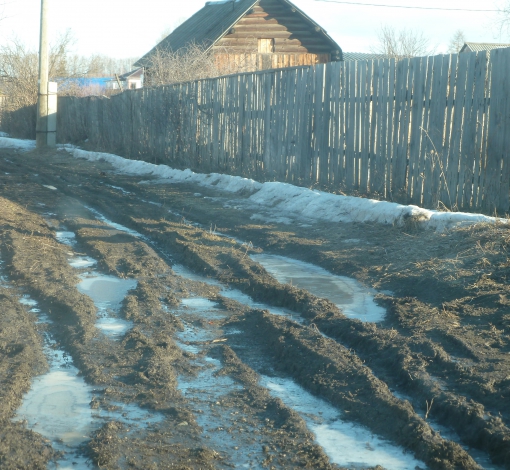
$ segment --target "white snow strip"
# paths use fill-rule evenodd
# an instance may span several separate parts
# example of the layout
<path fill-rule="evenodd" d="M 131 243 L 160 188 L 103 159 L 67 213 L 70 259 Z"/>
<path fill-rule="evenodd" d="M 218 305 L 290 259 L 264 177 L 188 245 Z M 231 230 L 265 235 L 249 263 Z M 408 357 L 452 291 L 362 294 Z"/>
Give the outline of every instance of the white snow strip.
<path fill-rule="evenodd" d="M 262 184 L 250 179 L 234 176 L 220 174 L 216 173 L 206 174 L 195 173 L 189 169 L 183 170 L 174 169 L 165 165 L 157 165 L 138 160 L 130 160 L 115 155 L 104 153 L 100 153 L 74 149 L 72 153 L 74 157 L 86 159 L 90 161 L 105 161 L 111 164 L 118 170 L 124 173 L 137 175 L 154 176 L 175 183 L 192 183 L 215 188 L 234 193 L 243 191 L 252 192 L 259 190 L 262 186 Z"/>
<path fill-rule="evenodd" d="M 214 173 L 210 174 L 199 174 L 188 170 L 177 170 L 164 165 L 158 165 L 136 160 L 130 160 L 110 154 L 91 152 L 76 149 L 72 152 L 74 157 L 96 161 L 100 160 L 110 162 L 117 170 L 130 174 L 155 176 L 173 183 L 194 183 L 219 189 L 233 193 L 252 193 L 249 200 L 263 206 L 272 206 L 272 215 L 286 215 L 303 216 L 311 219 L 335 222 L 365 222 L 401 225 L 410 217 L 420 222 L 424 228 L 434 229 L 439 231 L 456 226 L 483 222 L 492 223 L 507 223 L 507 220 L 478 214 L 455 212 L 442 212 L 425 209 L 412 205 L 403 205 L 390 202 L 347 196 L 337 195 L 278 182 L 261 183 L 245 178 Z"/>
<path fill-rule="evenodd" d="M 209 174 L 195 173 L 189 169 L 183 170 L 174 169 L 166 165 L 157 165 L 142 161 L 126 159 L 112 154 L 85 151 L 68 145 L 66 149 L 70 151 L 75 158 L 82 158 L 91 161 L 105 161 L 111 164 L 120 172 L 141 176 L 153 176 L 172 183 L 191 183 L 215 188 L 232 193 L 251 194 L 249 201 L 265 207 L 272 207 L 271 213 L 273 217 L 297 217 L 334 222 L 364 222 L 401 225 L 410 217 L 419 222 L 423 227 L 440 231 L 457 226 L 479 223 L 509 223 L 506 219 L 497 218 L 479 214 L 456 212 L 442 212 L 425 209 L 412 205 L 403 205 L 391 202 L 339 195 L 278 182 L 259 183 L 251 179 L 215 173 Z M 31 149 L 35 147 L 35 142 L 0 137 L 0 147 Z M 257 213 L 254 218 L 261 217 Z"/>
<path fill-rule="evenodd" d="M 440 231 L 454 226 L 484 222 L 494 223 L 498 221 L 506 223 L 506 219 L 499 219 L 479 214 L 455 212 L 442 212 L 425 209 L 412 205 L 403 205 L 385 201 L 338 195 L 291 185 L 286 183 L 268 182 L 256 193 L 251 196 L 250 200 L 261 205 L 272 206 L 274 213 L 281 214 L 297 213 L 308 218 L 333 222 L 364 222 L 403 225 L 406 219 L 412 217 L 426 227 Z"/>
<path fill-rule="evenodd" d="M 16 139 L 0 136 L 0 148 L 10 148 L 23 150 L 27 151 L 35 149 L 36 145 L 34 140 L 28 140 Z M 1 133 L 5 136 L 7 134 Z"/>

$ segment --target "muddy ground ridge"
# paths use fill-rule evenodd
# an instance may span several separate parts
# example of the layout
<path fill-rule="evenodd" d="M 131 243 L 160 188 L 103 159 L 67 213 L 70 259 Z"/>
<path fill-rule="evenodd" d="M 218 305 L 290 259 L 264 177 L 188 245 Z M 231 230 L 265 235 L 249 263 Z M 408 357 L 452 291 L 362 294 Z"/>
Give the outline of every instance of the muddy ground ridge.
<path fill-rule="evenodd" d="M 400 405 L 391 390 L 403 391 L 419 411 L 435 400 L 427 413 L 431 418 L 458 431 L 463 445 L 480 449 L 490 455 L 495 465 L 510 468 L 507 397 L 510 396 L 508 287 L 506 247 L 509 234 L 501 227 L 465 228 L 443 234 L 414 232 L 390 227 L 361 226 L 361 224 L 254 224 L 249 214 L 228 206 L 232 197 L 183 185 L 139 185 L 136 178 L 114 174 L 107 165 L 73 161 L 61 153 L 49 157 L 48 169 L 39 167 L 35 154 L 20 162 L 12 155 L 9 163 L 0 154 L 0 169 L 8 167 L 6 177 L 0 172 L 2 207 L 2 256 L 12 281 L 30 293 L 59 325 L 59 339 L 89 382 L 105 387 L 97 398 L 100 407 L 109 407 L 113 401 L 133 402 L 148 410 L 165 414 L 164 427 L 154 427 L 133 440 L 125 425 L 113 421 L 100 428 L 87 446 L 93 461 L 109 468 L 142 465 L 141 454 L 152 460 L 158 468 L 215 468 L 233 464 L 228 457 L 209 448 L 197 423 L 197 413 L 178 389 L 178 376 L 200 373 L 205 363 L 183 350 L 175 337 L 188 324 L 198 331 L 219 331 L 232 324 L 243 331 L 270 364 L 340 407 L 352 406 L 351 414 L 361 413 L 359 421 L 371 419 L 348 393 L 339 392 L 330 365 L 324 372 L 299 370 L 289 350 L 313 357 L 324 340 L 315 328 L 335 340 L 356 358 L 356 375 L 367 369 L 383 385 L 383 399 L 372 391 L 381 409 L 392 406 L 410 407 L 402 422 L 419 430 L 413 441 L 402 444 L 424 460 L 430 468 L 476 468 L 469 454 L 460 446 L 427 431 L 427 423 L 409 405 Z M 345 317 L 333 303 L 290 285 L 282 285 L 250 258 L 250 254 L 262 251 L 312 261 L 333 273 L 352 275 L 369 286 L 394 292 L 377 300 L 388 309 L 385 321 L 380 324 L 365 323 Z M 55 230 L 60 226 L 75 233 L 79 251 L 97 260 L 97 268 L 105 274 L 138 280 L 138 285 L 125 299 L 117 315 L 133 323 L 133 327 L 118 341 L 98 333 L 96 305 L 76 289 L 78 273 L 69 266 L 67 253 L 54 240 Z M 220 299 L 217 287 L 181 279 L 172 272 L 172 260 L 268 305 L 287 308 L 303 316 L 303 326 Z M 326 469 L 328 459 L 304 426 L 296 435 L 273 426 L 268 436 L 280 435 L 273 457 L 258 464 L 284 468 L 290 461 L 281 458 L 297 445 L 302 451 L 294 464 Z M 190 323 L 182 323 L 182 299 L 202 297 L 218 302 L 225 313 L 225 323 L 203 324 L 197 316 Z M 252 369 L 245 345 L 228 336 L 229 349 L 210 348 L 210 354 L 239 382 L 239 367 Z M 110 219 L 141 233 L 145 238 L 135 238 L 104 224 L 86 209 L 95 209 Z M 264 396 L 263 390 L 249 386 L 244 399 Z M 246 244 L 219 236 L 211 229 L 215 226 Z M 337 364 L 321 352 L 319 364 Z M 290 409 L 284 405 L 277 407 L 294 423 Z M 255 424 L 258 404 L 249 408 Z M 159 449 L 156 443 L 162 433 L 166 444 Z M 234 395 L 225 406 L 243 401 Z M 43 187 L 41 183 L 56 187 L 56 192 Z"/>

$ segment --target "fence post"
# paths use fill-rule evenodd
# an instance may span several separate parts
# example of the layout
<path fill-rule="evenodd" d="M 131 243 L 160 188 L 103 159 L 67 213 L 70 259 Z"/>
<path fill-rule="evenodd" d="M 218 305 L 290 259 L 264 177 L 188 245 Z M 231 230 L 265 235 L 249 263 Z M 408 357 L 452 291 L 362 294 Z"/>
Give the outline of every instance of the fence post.
<path fill-rule="evenodd" d="M 484 209 L 490 212 L 495 211 L 508 212 L 509 206 L 509 196 L 510 138 L 510 102 L 509 98 L 510 90 L 510 49 L 497 49 L 491 52 L 490 58 L 492 63 L 490 112 L 486 169 L 486 185 L 483 205 Z"/>

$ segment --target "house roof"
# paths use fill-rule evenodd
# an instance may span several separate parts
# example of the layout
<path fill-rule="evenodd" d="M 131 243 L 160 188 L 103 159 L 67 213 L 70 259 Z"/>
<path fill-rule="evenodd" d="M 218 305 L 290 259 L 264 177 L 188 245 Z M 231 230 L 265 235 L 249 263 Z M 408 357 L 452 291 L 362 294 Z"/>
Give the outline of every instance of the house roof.
<path fill-rule="evenodd" d="M 138 68 L 131 71 L 123 74 L 119 76 L 119 80 L 125 81 L 126 80 L 133 77 L 138 75 L 138 76 L 142 75 L 143 71 L 143 67 L 138 67 Z"/>
<path fill-rule="evenodd" d="M 80 87 L 80 88 L 93 87 L 105 88 L 107 83 L 112 79 L 108 77 L 60 77 L 55 79 L 58 84 L 60 90 L 64 90 L 68 89 L 74 85 Z"/>
<path fill-rule="evenodd" d="M 193 43 L 205 46 L 206 50 L 210 49 L 214 44 L 227 34 L 234 25 L 257 4 L 259 0 L 220 0 L 206 2 L 205 6 L 178 27 L 174 31 L 140 59 L 134 65 L 139 67 L 148 65 L 152 54 L 158 49 L 168 51 L 178 51 Z M 311 24 L 332 45 L 332 49 L 342 50 L 331 37 L 313 20 L 288 0 L 276 0 L 289 6 L 305 20 Z"/>
<path fill-rule="evenodd" d="M 351 61 L 372 60 L 385 59 L 392 58 L 388 55 L 384 54 L 370 53 L 348 52 L 342 52 L 342 61 Z"/>
<path fill-rule="evenodd" d="M 500 43 L 480 43 L 466 42 L 461 49 L 460 52 L 475 52 L 490 51 L 494 49 L 510 47 L 510 44 Z"/>

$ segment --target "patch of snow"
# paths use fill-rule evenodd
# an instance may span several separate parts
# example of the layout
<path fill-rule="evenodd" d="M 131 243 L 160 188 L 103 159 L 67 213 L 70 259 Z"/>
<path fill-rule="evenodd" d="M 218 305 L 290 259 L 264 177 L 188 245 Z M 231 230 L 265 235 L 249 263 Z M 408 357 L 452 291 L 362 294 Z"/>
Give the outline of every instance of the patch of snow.
<path fill-rule="evenodd" d="M 76 149 L 72 153 L 75 158 L 82 158 L 91 161 L 105 161 L 111 164 L 118 170 L 128 174 L 153 176 L 169 182 L 178 183 L 193 183 L 208 187 L 214 187 L 225 191 L 234 193 L 243 191 L 248 192 L 253 192 L 259 190 L 262 186 L 262 184 L 250 179 L 234 176 L 220 174 L 216 173 L 208 174 L 201 174 L 195 173 L 189 169 L 183 170 L 179 170 L 171 168 L 165 165 L 157 165 L 137 160 L 130 160 L 112 154 L 92 152 Z"/>
<path fill-rule="evenodd" d="M 403 205 L 392 202 L 332 194 L 326 192 L 299 187 L 287 183 L 273 182 L 260 183 L 251 179 L 215 173 L 209 174 L 198 174 L 189 169 L 179 170 L 163 165 L 156 165 L 142 161 L 125 159 L 115 155 L 74 149 L 72 153 L 75 158 L 82 158 L 92 161 L 106 161 L 113 165 L 117 170 L 127 174 L 150 175 L 159 178 L 160 182 L 183 183 L 194 183 L 202 186 L 213 187 L 227 192 L 251 194 L 249 201 L 258 205 L 272 208 L 272 213 L 276 216 L 287 217 L 292 214 L 297 217 L 334 222 L 364 222 L 403 225 L 409 217 L 419 221 L 423 227 L 440 231 L 456 226 L 483 222 L 494 223 L 506 223 L 506 219 L 500 219 L 479 214 L 456 212 L 442 212 L 425 209 L 412 205 Z M 144 182 L 150 184 L 149 180 Z"/>
<path fill-rule="evenodd" d="M 0 135 L 0 148 L 8 148 L 17 149 L 21 150 L 28 151 L 35 149 L 36 145 L 35 140 L 27 140 L 8 138 L 2 133 L 4 135 Z"/>
<path fill-rule="evenodd" d="M 214 188 L 233 193 L 251 194 L 249 201 L 265 207 L 272 207 L 274 216 L 288 217 L 290 215 L 316 220 L 335 222 L 365 222 L 401 225 L 409 218 L 419 221 L 423 227 L 440 231 L 457 226 L 483 222 L 494 223 L 507 223 L 506 219 L 500 219 L 479 214 L 456 212 L 442 212 L 425 209 L 412 205 L 403 205 L 392 202 L 338 195 L 296 186 L 287 183 L 273 182 L 260 183 L 251 179 L 215 173 L 209 174 L 195 173 L 189 169 L 179 170 L 163 165 L 157 165 L 142 161 L 126 159 L 113 154 L 85 151 L 70 145 L 58 147 L 69 151 L 76 158 L 82 158 L 91 161 L 105 161 L 113 165 L 117 170 L 127 174 L 153 176 L 167 183 L 191 183 Z M 0 148 L 15 148 L 23 150 L 31 150 L 35 148 L 35 141 L 8 138 L 3 136 L 0 139 Z"/>

